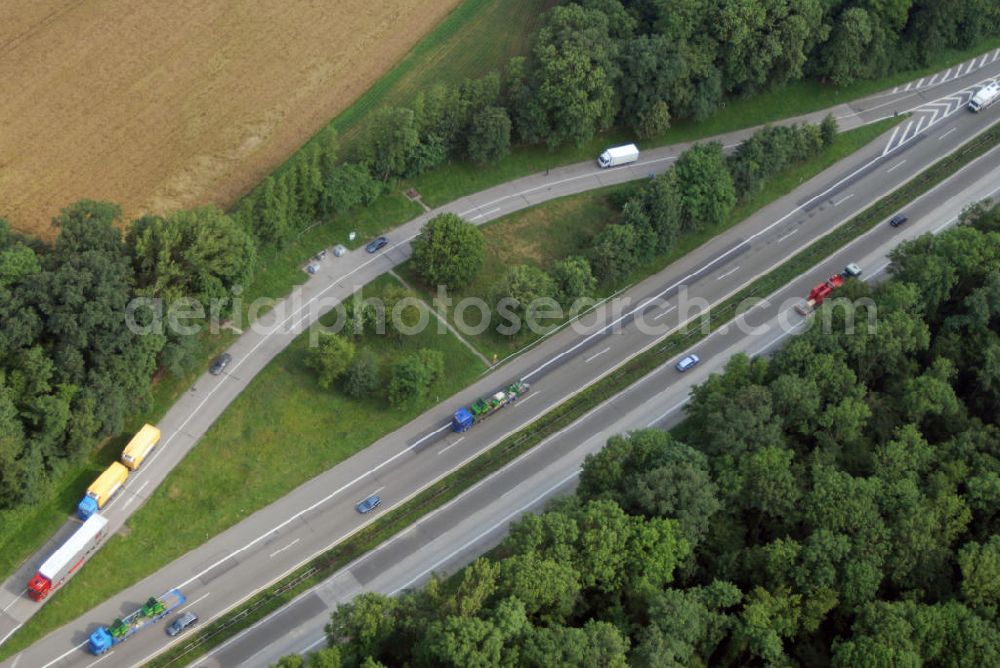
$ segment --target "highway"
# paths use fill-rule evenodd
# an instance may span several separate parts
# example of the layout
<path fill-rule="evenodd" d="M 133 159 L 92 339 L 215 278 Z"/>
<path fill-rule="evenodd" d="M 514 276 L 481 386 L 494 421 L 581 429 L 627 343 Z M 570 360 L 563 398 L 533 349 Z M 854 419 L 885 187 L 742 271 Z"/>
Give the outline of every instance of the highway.
<path fill-rule="evenodd" d="M 297 597 L 294 601 L 227 642 L 193 665 L 205 668 L 217 666 L 251 668 L 275 663 L 280 657 L 325 646 L 324 627 L 333 608 L 360 593 L 373 591 L 391 595 L 423 583 L 433 572 L 449 575 L 497 544 L 506 534 L 509 523 L 524 513 L 540 510 L 551 497 L 573 490 L 584 457 L 601 449 L 609 436 L 635 429 L 654 427 L 668 428 L 680 421 L 690 389 L 721 368 L 733 354 L 768 355 L 786 338 L 787 322 L 800 332 L 805 321 L 791 309 L 812 286 L 854 261 L 867 269 L 862 278 L 869 281 L 884 278 L 888 252 L 903 240 L 950 226 L 967 203 L 989 198 L 1000 199 L 1000 149 L 996 149 L 969 170 L 909 208 L 910 222 L 899 232 L 882 225 L 852 243 L 799 279 L 765 298 L 771 305 L 751 312 L 745 321 L 749 327 L 767 329 L 757 334 L 744 334 L 736 327 L 715 334 L 696 347 L 704 363 L 681 376 L 669 362 L 524 455 L 402 533 L 352 563 L 320 585 Z"/>
<path fill-rule="evenodd" d="M 844 128 L 917 107 L 913 117 L 901 128 L 799 188 L 796 192 L 621 295 L 648 315 L 654 332 L 640 331 L 628 310 L 623 316 L 599 311 L 602 321 L 624 326 L 585 335 L 567 328 L 439 406 L 176 561 L 11 660 L 26 665 L 86 665 L 95 660 L 78 647 L 99 621 L 105 623 L 150 595 L 180 584 L 205 620 L 250 594 L 246 582 L 262 586 L 358 528 L 365 520 L 352 511 L 353 502 L 379 489 L 387 506 L 398 503 L 571 394 L 600 377 L 677 325 L 680 311 L 667 303 L 681 285 L 711 303 L 734 291 L 836 223 L 848 217 L 996 119 L 994 111 L 978 115 L 960 113 L 960 103 L 983 78 L 995 76 L 1000 67 L 993 52 L 967 73 L 917 90 L 891 92 L 836 110 Z M 341 299 L 408 256 L 408 241 L 428 217 L 449 209 L 479 223 L 546 199 L 644 176 L 663 169 L 683 147 L 647 151 L 638 166 L 602 172 L 590 164 L 576 165 L 495 188 L 430 213 L 390 233 L 395 245 L 372 259 L 358 252 L 329 262 L 297 294 L 275 307 L 260 330 L 246 332 L 230 350 L 236 360 L 227 376 L 201 378 L 159 424 L 166 437 L 149 462 L 111 506 L 107 516 L 119 527 L 259 370 L 336 299 Z M 452 409 L 521 376 L 533 381 L 535 388 L 521 403 L 461 437 L 447 436 L 443 428 Z M 22 595 L 24 585 L 40 558 L 4 584 L 0 633 L 17 628 L 38 606 Z M 164 646 L 165 638 L 149 631 L 116 650 L 113 665 L 135 663 Z M 735 144 L 746 132 L 721 138 Z"/>

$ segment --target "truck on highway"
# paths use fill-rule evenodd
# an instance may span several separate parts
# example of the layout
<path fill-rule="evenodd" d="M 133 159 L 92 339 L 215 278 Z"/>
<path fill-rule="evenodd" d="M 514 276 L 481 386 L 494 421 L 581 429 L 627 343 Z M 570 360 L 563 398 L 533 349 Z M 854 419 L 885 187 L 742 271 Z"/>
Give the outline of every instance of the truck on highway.
<path fill-rule="evenodd" d="M 101 626 L 89 636 L 88 645 L 89 651 L 95 655 L 102 655 L 114 646 L 119 644 L 148 626 L 160 620 L 185 603 L 186 599 L 178 589 L 174 589 L 159 597 L 150 597 L 141 608 L 122 618 L 117 619 L 108 627 Z"/>
<path fill-rule="evenodd" d="M 833 275 L 824 282 L 814 287 L 810 292 L 806 301 L 795 306 L 795 310 L 802 315 L 808 315 L 818 306 L 836 289 L 842 286 L 845 279 L 859 276 L 862 271 L 858 264 L 852 263 L 847 265 L 843 271 Z"/>
<path fill-rule="evenodd" d="M 980 88 L 972 98 L 968 105 L 969 110 L 973 112 L 978 112 L 988 107 L 1000 99 L 1000 82 L 993 82 Z"/>
<path fill-rule="evenodd" d="M 93 514 L 80 525 L 67 541 L 45 560 L 28 583 L 27 592 L 30 598 L 36 601 L 41 601 L 70 578 L 100 546 L 107 535 L 108 520 L 99 514 Z"/>
<path fill-rule="evenodd" d="M 480 398 L 467 407 L 463 407 L 454 413 L 452 421 L 452 431 L 457 432 L 463 432 L 468 430 L 477 423 L 506 406 L 514 402 L 521 396 L 528 392 L 530 386 L 522 381 L 516 381 L 505 388 L 489 396 Z"/>
<path fill-rule="evenodd" d="M 78 518 L 85 520 L 102 508 L 120 489 L 128 477 L 129 471 L 127 467 L 118 462 L 114 462 L 88 488 L 86 494 L 79 503 L 77 509 Z"/>
<path fill-rule="evenodd" d="M 598 164 L 601 168 L 606 168 L 618 166 L 631 163 L 637 161 L 639 156 L 639 149 L 634 143 L 625 145 L 609 148 L 599 155 L 597 160 Z"/>
<path fill-rule="evenodd" d="M 144 460 L 157 444 L 160 440 L 161 432 L 157 427 L 146 423 L 142 428 L 128 443 L 121 456 L 121 462 L 132 471 L 137 470 Z"/>

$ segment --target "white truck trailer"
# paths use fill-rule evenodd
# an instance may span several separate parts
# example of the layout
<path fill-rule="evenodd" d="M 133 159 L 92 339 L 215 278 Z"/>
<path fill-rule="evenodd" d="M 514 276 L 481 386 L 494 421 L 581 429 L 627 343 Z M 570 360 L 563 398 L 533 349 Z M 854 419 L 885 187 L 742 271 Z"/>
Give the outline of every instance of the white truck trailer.
<path fill-rule="evenodd" d="M 990 106 L 1000 98 L 1000 83 L 993 82 L 979 89 L 969 102 L 968 107 L 971 112 L 978 112 Z"/>
<path fill-rule="evenodd" d="M 41 601 L 51 592 L 66 582 L 100 546 L 107 535 L 106 528 L 109 520 L 95 513 L 84 522 L 63 545 L 58 548 L 40 567 L 28 584 L 28 594 L 34 601 Z"/>
<path fill-rule="evenodd" d="M 597 159 L 598 165 L 602 168 L 606 168 L 618 166 L 634 162 L 639 158 L 639 148 L 634 144 L 628 144 L 623 146 L 611 147 L 604 151 Z"/>

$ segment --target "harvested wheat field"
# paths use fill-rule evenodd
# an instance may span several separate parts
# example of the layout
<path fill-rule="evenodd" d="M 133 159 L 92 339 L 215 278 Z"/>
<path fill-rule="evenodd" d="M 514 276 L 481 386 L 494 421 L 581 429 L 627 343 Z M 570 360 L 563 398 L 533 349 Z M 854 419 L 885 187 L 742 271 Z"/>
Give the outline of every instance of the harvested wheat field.
<path fill-rule="evenodd" d="M 227 207 L 286 158 L 325 123 L 346 108 L 458 4 L 458 0 L 144 0 L 3 0 L 0 4 L 0 213 L 15 229 L 50 238 L 50 219 L 64 206 L 83 197 L 120 202 L 127 218 L 212 202 Z"/>

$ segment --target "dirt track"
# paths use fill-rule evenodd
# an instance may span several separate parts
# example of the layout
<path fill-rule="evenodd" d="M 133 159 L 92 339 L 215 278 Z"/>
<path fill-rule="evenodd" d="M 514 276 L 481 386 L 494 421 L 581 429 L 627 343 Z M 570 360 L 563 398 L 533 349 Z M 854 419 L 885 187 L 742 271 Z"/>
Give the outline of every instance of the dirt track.
<path fill-rule="evenodd" d="M 0 212 L 16 229 L 50 237 L 50 219 L 64 206 L 80 198 L 104 199 L 121 203 L 128 218 L 150 211 L 160 212 L 207 202 L 229 205 L 367 89 L 461 0 L 180 0 L 2 0 L 0 10 Z"/>

